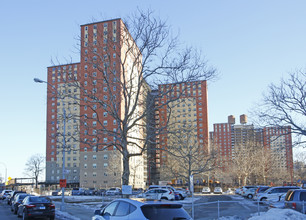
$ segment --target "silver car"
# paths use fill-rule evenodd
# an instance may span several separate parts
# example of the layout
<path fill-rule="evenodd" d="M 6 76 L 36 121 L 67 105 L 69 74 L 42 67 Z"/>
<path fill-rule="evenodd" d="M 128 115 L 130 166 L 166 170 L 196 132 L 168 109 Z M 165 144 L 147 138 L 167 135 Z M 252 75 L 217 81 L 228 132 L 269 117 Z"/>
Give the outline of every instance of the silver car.
<path fill-rule="evenodd" d="M 287 192 L 284 203 L 285 208 L 288 208 L 293 209 L 300 212 L 304 214 L 306 214 L 306 189 L 292 189 Z"/>
<path fill-rule="evenodd" d="M 151 201 L 140 199 L 116 199 L 110 203 L 105 207 L 101 210 L 96 210 L 95 214 L 92 218 L 92 220 L 149 220 L 171 220 L 176 219 L 189 220 L 193 220 L 188 214 L 182 207 L 182 204 L 175 203 L 171 202 Z"/>

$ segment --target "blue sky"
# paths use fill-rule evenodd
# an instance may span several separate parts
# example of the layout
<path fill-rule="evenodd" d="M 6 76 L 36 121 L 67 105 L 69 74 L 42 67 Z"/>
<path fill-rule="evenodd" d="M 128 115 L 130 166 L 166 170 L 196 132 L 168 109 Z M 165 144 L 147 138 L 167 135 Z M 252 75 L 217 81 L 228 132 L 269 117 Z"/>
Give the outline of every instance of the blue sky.
<path fill-rule="evenodd" d="M 57 0 L 50 1 L 32 0 L 24 1 L 18 0 L 13 2 L 7 1 L 1 3 L 0 14 L 0 71 L 1 77 L 0 86 L 1 112 L 0 121 L 1 153 L 0 162 L 6 164 L 9 177 L 24 177 L 23 171 L 27 158 L 36 153 L 45 154 L 46 124 L 46 85 L 33 83 L 33 78 L 37 77 L 46 80 L 47 66 L 52 66 L 51 59 L 57 59 L 63 64 L 69 61 L 78 62 L 79 56 L 77 47 L 81 24 L 108 19 L 128 16 L 138 8 L 143 9 L 152 8 L 156 15 L 166 19 L 175 32 L 179 31 L 181 40 L 186 44 L 201 49 L 209 63 L 218 70 L 220 77 L 218 81 L 209 83 L 208 93 L 209 117 L 210 129 L 213 123 L 227 122 L 227 116 L 233 114 L 238 119 L 240 114 L 247 114 L 254 104 L 259 101 L 270 83 L 276 83 L 289 72 L 306 67 L 306 1 L 300 0 L 287 1 L 283 0 L 220 0 L 210 1 L 206 0 L 178 1 L 171 0 L 165 1 L 156 0 L 152 1 L 139 0 L 123 1 L 114 1 L 94 0 L 90 1 L 70 0 L 61 1 Z M 4 166 L 0 164 L 0 176 L 4 177 Z"/>

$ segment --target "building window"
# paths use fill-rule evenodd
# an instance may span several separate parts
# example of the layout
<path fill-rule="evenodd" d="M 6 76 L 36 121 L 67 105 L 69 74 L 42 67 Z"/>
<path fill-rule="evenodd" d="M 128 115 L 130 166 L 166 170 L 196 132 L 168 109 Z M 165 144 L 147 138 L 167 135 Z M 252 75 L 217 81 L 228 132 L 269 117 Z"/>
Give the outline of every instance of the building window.
<path fill-rule="evenodd" d="M 104 154 L 104 159 L 108 160 L 106 159 L 108 159 L 108 155 L 106 154 Z"/>
<path fill-rule="evenodd" d="M 96 169 L 97 168 L 97 164 L 93 164 L 93 168 Z"/>
<path fill-rule="evenodd" d="M 87 168 L 87 164 L 84 164 L 84 168 Z"/>
<path fill-rule="evenodd" d="M 97 155 L 93 155 L 93 159 L 96 160 L 97 159 Z"/>
<path fill-rule="evenodd" d="M 108 163 L 104 163 L 104 167 L 108 167 Z"/>

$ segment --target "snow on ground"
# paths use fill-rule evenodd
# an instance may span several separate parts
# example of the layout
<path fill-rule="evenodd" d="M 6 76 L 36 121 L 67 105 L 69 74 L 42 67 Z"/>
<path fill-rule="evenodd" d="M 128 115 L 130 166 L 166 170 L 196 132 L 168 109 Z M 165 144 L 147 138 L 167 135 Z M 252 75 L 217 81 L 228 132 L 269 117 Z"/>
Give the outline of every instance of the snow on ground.
<path fill-rule="evenodd" d="M 291 209 L 281 209 L 273 208 L 275 209 L 270 209 L 269 211 L 262 213 L 260 213 L 260 216 L 254 216 L 248 219 L 251 220 L 306 220 L 306 215 L 299 212 L 295 211 Z"/>
<path fill-rule="evenodd" d="M 56 210 L 56 219 L 65 220 L 81 220 L 78 218 L 73 216 L 66 212 L 63 212 L 59 210 Z"/>

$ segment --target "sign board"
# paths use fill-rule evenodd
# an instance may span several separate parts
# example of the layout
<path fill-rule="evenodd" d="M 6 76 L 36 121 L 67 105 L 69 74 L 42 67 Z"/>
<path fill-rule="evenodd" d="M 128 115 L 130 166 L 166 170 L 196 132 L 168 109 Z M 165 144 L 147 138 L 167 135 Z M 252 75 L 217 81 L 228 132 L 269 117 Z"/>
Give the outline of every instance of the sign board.
<path fill-rule="evenodd" d="M 130 185 L 122 185 L 122 194 L 125 195 L 132 195 L 132 186 Z"/>
<path fill-rule="evenodd" d="M 193 175 L 190 175 L 190 192 L 193 193 L 194 192 L 194 188 Z"/>
<path fill-rule="evenodd" d="M 60 179 L 60 183 L 59 181 L 60 185 L 60 187 L 63 188 L 67 187 L 66 186 L 66 179 Z"/>

